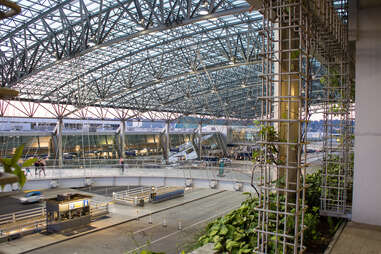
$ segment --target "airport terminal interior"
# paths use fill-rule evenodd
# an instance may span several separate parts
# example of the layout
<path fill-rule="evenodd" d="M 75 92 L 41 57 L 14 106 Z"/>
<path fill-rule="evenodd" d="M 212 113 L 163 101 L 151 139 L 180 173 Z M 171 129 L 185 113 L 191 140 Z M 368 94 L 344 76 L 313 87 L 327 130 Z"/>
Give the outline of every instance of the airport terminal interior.
<path fill-rule="evenodd" d="M 381 0 L 64 0 L 0 0 L 0 237 L 0 254 L 27 253 L 35 254 L 52 253 L 96 254 L 100 253 L 175 254 L 184 253 L 331 254 L 357 254 L 378 253 L 381 248 L 381 177 L 379 152 L 381 121 L 378 117 L 381 71 Z"/>

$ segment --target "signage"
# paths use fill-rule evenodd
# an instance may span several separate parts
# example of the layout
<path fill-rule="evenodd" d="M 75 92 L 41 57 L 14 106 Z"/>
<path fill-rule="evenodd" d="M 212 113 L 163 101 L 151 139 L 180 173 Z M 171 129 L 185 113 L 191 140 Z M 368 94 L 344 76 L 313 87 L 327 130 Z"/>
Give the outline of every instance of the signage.
<path fill-rule="evenodd" d="M 83 207 L 83 203 L 82 201 L 79 201 L 75 202 L 69 203 L 69 210 L 75 209 Z"/>

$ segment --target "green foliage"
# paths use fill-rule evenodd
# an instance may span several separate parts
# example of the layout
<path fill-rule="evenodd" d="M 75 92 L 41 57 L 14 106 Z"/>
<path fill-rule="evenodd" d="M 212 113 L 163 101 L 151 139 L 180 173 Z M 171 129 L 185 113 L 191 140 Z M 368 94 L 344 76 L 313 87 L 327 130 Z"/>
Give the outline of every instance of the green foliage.
<path fill-rule="evenodd" d="M 291 59 L 294 60 L 298 58 L 300 54 L 300 51 L 299 50 L 295 50 L 291 52 Z"/>
<path fill-rule="evenodd" d="M 340 77 L 337 71 L 335 70 L 330 70 L 332 71 L 328 74 L 329 76 L 329 82 L 327 78 L 323 77 L 320 78 L 320 82 L 323 86 L 331 88 L 339 88 L 340 86 Z M 355 100 L 355 83 L 353 82 L 352 81 L 349 85 L 349 97 L 351 102 L 354 102 Z M 340 94 L 340 96 L 343 96 L 343 94 Z M 332 97 L 334 97 L 333 94 Z"/>
<path fill-rule="evenodd" d="M 214 243 L 214 249 L 219 253 L 252 253 L 257 244 L 256 234 L 254 230 L 258 225 L 258 214 L 255 209 L 259 202 L 257 197 L 252 197 L 249 193 L 245 193 L 248 197 L 239 208 L 216 220 L 208 224 L 206 228 L 206 233 L 199 238 L 199 243 L 203 245 L 209 243 Z M 306 176 L 306 183 L 309 187 L 306 192 L 306 202 L 307 208 L 304 217 L 304 223 L 307 228 L 304 232 L 304 241 L 307 245 L 313 241 L 319 240 L 322 236 L 320 232 L 321 222 L 327 219 L 319 216 L 321 188 L 320 186 L 322 176 L 320 171 L 317 172 Z M 292 234 L 295 226 L 295 216 L 285 216 L 281 214 L 278 216 L 279 222 L 278 232 Z M 283 203 L 285 200 L 285 195 L 271 193 L 270 196 L 269 208 L 275 210 L 277 205 L 280 204 L 279 210 L 285 209 Z M 268 243 L 268 253 L 276 253 L 277 249 L 279 253 L 283 253 L 283 245 L 278 243 L 284 240 L 279 237 L 273 236 Z M 330 229 L 332 234 L 336 231 L 341 221 L 337 219 L 331 219 Z M 275 214 L 270 214 L 268 228 L 275 230 L 276 225 L 273 221 L 277 219 Z M 282 232 L 284 223 L 286 223 L 287 232 Z M 285 245 L 285 251 L 291 251 Z M 294 213 L 294 209 L 288 211 Z"/>
<path fill-rule="evenodd" d="M 26 177 L 23 171 L 22 170 L 23 167 L 28 167 L 33 165 L 37 160 L 36 158 L 32 158 L 25 161 L 24 161 L 22 165 L 19 165 L 18 162 L 20 159 L 22 155 L 24 147 L 24 145 L 20 145 L 16 150 L 15 153 L 12 158 L 0 158 L 0 162 L 4 168 L 4 172 L 13 174 L 17 176 L 18 177 L 18 181 L 20 188 L 24 188 L 23 187 L 26 181 Z M 4 186 L 1 187 L 4 188 Z"/>
<path fill-rule="evenodd" d="M 259 162 L 263 163 L 265 162 L 268 164 L 279 164 L 279 151 L 277 147 L 276 142 L 280 142 L 280 139 L 278 134 L 275 130 L 273 126 L 264 125 L 260 125 L 259 135 L 263 141 L 270 143 L 266 145 L 262 144 L 262 149 L 260 150 L 253 151 L 252 158 L 253 162 Z M 265 156 L 265 149 L 267 153 L 266 159 Z"/>
<path fill-rule="evenodd" d="M 199 238 L 199 242 L 203 244 L 210 243 L 208 242 L 214 243 L 214 250 L 219 252 L 240 253 L 251 253 L 256 242 L 255 237 L 255 233 L 253 230 L 257 224 L 257 213 L 254 209 L 258 204 L 258 199 L 249 197 L 249 198 L 243 202 L 239 208 L 229 213 L 223 217 L 221 217 L 208 224 L 205 234 Z"/>
<path fill-rule="evenodd" d="M 162 252 L 154 252 L 146 250 L 143 250 L 139 253 L 142 254 L 166 254 Z M 182 252 L 181 254 L 186 254 Z"/>

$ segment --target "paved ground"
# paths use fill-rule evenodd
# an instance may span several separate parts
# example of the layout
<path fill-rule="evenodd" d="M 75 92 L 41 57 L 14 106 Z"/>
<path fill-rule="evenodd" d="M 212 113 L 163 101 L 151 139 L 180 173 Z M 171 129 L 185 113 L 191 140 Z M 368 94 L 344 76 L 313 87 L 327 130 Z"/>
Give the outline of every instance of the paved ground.
<path fill-rule="evenodd" d="M 39 254 L 50 253 L 60 254 L 75 253 L 81 254 L 112 253 L 132 253 L 141 249 L 147 249 L 155 251 L 161 251 L 167 254 L 177 254 L 187 242 L 194 240 L 195 235 L 212 219 L 225 213 L 238 206 L 245 197 L 241 193 L 235 192 L 223 192 L 213 196 L 190 203 L 161 212 L 152 216 L 152 224 L 148 223 L 150 218 L 146 217 L 139 220 L 130 222 L 104 230 L 77 238 L 61 243 L 34 251 L 29 253 Z M 178 230 L 179 221 L 181 222 L 182 230 Z M 167 227 L 163 226 L 164 221 L 166 221 Z"/>
<path fill-rule="evenodd" d="M 0 200 L 0 207 L 1 207 L 0 211 L 0 215 L 9 214 L 7 213 L 12 213 L 28 209 L 34 209 L 32 208 L 42 207 L 42 204 L 40 203 L 28 204 L 23 205 L 18 198 L 14 197 L 1 197 Z"/>
<path fill-rule="evenodd" d="M 149 246 L 144 246 L 147 248 L 154 248 L 163 249 L 167 253 L 177 253 L 176 247 L 180 244 L 184 244 L 194 237 L 194 234 L 206 224 L 209 219 L 224 213 L 238 206 L 245 197 L 240 192 L 224 192 L 206 189 L 198 189 L 187 193 L 182 197 L 156 204 L 149 204 L 141 208 L 119 205 L 115 204 L 110 207 L 111 217 L 104 219 L 92 223 L 93 230 L 102 230 L 98 232 L 93 232 L 87 235 L 79 236 L 80 234 L 75 235 L 79 238 L 70 239 L 74 236 L 67 236 L 58 234 L 48 235 L 34 234 L 6 243 L 0 244 L 0 252 L 9 253 L 21 253 L 32 249 L 61 241 L 66 241 L 61 243 L 37 250 L 31 253 L 49 253 L 53 252 L 58 253 L 124 253 L 129 250 L 134 249 L 149 242 Z M 135 217 L 145 215 L 153 213 L 152 218 L 153 224 L 149 224 L 150 216 L 144 218 L 140 218 L 138 222 L 134 221 Z M 107 229 L 103 228 L 118 224 L 119 222 L 124 224 Z M 183 231 L 178 231 L 178 224 L 181 221 Z M 167 227 L 162 226 L 165 219 Z M 127 221 L 131 222 L 123 223 Z"/>
<path fill-rule="evenodd" d="M 330 254 L 381 254 L 381 226 L 373 226 L 351 222 L 347 224 L 347 225 L 339 237 Z"/>

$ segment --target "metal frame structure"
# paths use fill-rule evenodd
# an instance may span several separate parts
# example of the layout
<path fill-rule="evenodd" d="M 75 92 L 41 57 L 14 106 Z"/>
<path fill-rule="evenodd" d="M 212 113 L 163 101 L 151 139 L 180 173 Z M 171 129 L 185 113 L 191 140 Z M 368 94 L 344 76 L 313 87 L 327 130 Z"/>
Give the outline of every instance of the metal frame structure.
<path fill-rule="evenodd" d="M 325 66 L 330 65 L 332 59 L 339 62 L 339 70 L 340 84 L 338 90 L 342 93 L 334 96 L 335 100 L 340 100 L 343 109 L 340 113 L 343 133 L 340 154 L 340 174 L 336 176 L 340 190 L 336 191 L 336 206 L 340 206 L 346 198 L 345 192 L 347 183 L 345 175 L 349 172 L 349 143 L 348 135 L 349 77 L 348 31 L 347 27 L 338 14 L 343 16 L 343 12 L 338 12 L 335 8 L 335 1 L 316 0 L 312 1 L 292 0 L 277 0 L 273 1 L 261 0 L 248 1 L 263 14 L 262 47 L 262 93 L 260 98 L 262 102 L 261 120 L 262 124 L 262 152 L 259 162 L 261 181 L 259 187 L 259 203 L 256 209 L 258 213 L 257 240 L 258 245 L 254 253 L 302 253 L 304 249 L 303 242 L 305 199 L 306 152 L 307 144 L 306 136 L 311 99 L 309 94 L 312 81 L 312 58 L 318 59 Z M 326 212 L 324 204 L 329 200 L 322 197 L 322 214 Z M 328 107 L 332 107 L 333 103 L 327 103 Z M 327 179 L 327 174 L 323 173 L 323 178 Z M 322 189 L 327 186 L 322 183 Z"/>
<path fill-rule="evenodd" d="M 302 4 L 297 1 L 280 1 L 272 2 L 263 2 L 262 10 L 264 18 L 263 23 L 263 28 L 262 93 L 260 98 L 262 102 L 262 113 L 261 117 L 262 129 L 271 128 L 276 124 L 276 135 L 271 135 L 270 131 L 265 131 L 262 135 L 263 158 L 260 163 L 261 182 L 259 186 L 259 204 L 256 209 L 258 213 L 257 240 L 258 244 L 255 253 L 300 253 L 303 249 L 304 211 L 304 196 L 305 186 L 303 177 L 306 167 L 302 159 L 302 151 L 306 149 L 306 142 L 303 136 L 303 127 L 307 123 L 308 109 L 308 86 L 310 82 L 310 69 L 309 65 L 311 53 L 310 42 L 302 26 L 305 16 Z"/>
<path fill-rule="evenodd" d="M 352 190 L 353 164 L 352 155 L 352 133 L 353 135 L 351 114 L 350 83 L 351 75 L 348 60 L 342 59 L 336 59 L 332 58 L 327 66 L 327 73 L 325 83 L 326 96 L 324 102 L 324 127 L 323 152 L 324 150 L 321 189 L 322 187 L 321 208 L 321 215 L 349 218 L 351 217 L 351 210 L 352 198 L 350 197 Z"/>
<path fill-rule="evenodd" d="M 97 1 L 69 0 L 58 3 L 39 1 L 18 1 L 23 10 L 21 15 L 3 22 L 0 29 L 0 53 L 2 85 L 21 91 L 19 98 L 22 101 L 71 105 L 75 108 L 66 113 L 66 117 L 89 106 L 176 112 L 187 114 L 205 114 L 223 117 L 228 116 L 239 118 L 253 118 L 253 114 L 258 114 L 256 96 L 259 89 L 257 74 L 259 70 L 258 51 L 260 44 L 258 34 L 261 24 L 260 15 L 256 12 L 248 13 L 249 7 L 244 0 L 176 1 L 172 0 L 155 2 L 143 0 L 135 1 Z"/>
<path fill-rule="evenodd" d="M 257 98 L 260 92 L 260 81 L 258 77 L 260 62 L 258 55 L 261 45 L 261 38 L 258 33 L 262 25 L 261 15 L 257 11 L 249 12 L 249 5 L 243 0 L 203 0 L 187 1 L 165 0 L 158 1 L 136 0 L 100 1 L 68 0 L 57 3 L 53 2 L 18 0 L 23 12 L 12 19 L 1 21 L 0 32 L 0 63 L 1 85 L 20 91 L 19 101 L 23 102 L 21 111 L 30 117 L 42 106 L 52 111 L 49 103 L 66 110 L 62 116 L 54 114 L 56 118 L 86 117 L 89 107 L 98 108 L 92 112 L 107 108 L 139 110 L 143 112 L 150 111 L 164 111 L 181 113 L 186 115 L 193 114 L 230 118 L 252 119 L 260 115 L 260 107 Z M 25 111 L 25 107 L 33 107 L 33 110 Z M 20 107 L 20 103 L 11 103 Z"/>

